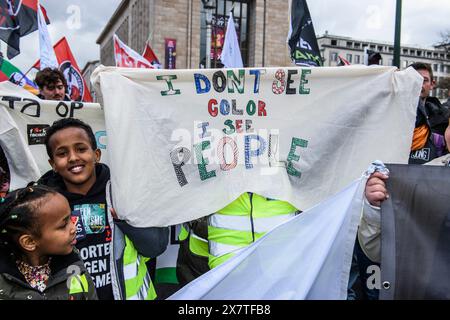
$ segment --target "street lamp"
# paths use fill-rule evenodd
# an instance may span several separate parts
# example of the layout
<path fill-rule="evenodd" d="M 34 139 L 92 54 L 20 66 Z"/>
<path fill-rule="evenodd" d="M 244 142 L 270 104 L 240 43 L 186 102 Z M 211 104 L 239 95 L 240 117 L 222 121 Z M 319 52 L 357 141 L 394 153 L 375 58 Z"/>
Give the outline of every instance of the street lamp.
<path fill-rule="evenodd" d="M 215 0 L 202 0 L 203 6 L 205 10 L 206 16 L 206 67 L 208 70 L 211 66 L 211 30 L 212 16 L 213 10 L 215 7 Z"/>

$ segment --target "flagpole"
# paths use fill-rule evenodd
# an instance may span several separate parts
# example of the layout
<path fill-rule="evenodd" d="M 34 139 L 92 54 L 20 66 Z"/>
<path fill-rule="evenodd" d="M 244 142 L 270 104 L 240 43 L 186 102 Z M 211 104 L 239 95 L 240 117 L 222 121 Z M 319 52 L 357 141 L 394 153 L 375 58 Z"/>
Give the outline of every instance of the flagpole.
<path fill-rule="evenodd" d="M 26 76 L 34 67 L 35 66 L 33 66 L 29 68 L 26 73 L 24 73 L 18 82 L 20 83 Z"/>
<path fill-rule="evenodd" d="M 401 22 L 402 0 L 396 0 L 396 15 L 395 30 L 394 51 L 394 57 L 393 61 L 394 65 L 395 66 L 400 69 L 400 62 L 401 40 Z"/>

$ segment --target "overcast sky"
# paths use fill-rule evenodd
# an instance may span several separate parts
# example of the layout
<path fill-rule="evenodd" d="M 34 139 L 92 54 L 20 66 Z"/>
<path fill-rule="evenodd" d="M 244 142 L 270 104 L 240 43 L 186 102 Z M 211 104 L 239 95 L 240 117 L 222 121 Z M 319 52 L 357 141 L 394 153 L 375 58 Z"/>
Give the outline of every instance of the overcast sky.
<path fill-rule="evenodd" d="M 395 0 L 309 0 L 308 3 L 316 33 L 321 35 L 327 30 L 330 34 L 353 37 L 355 38 L 393 42 L 395 18 Z M 62 36 L 66 36 L 79 65 L 82 69 L 88 61 L 99 59 L 99 47 L 96 43 L 97 38 L 121 1 L 122 0 L 41 0 L 41 4 L 46 8 L 50 19 L 49 32 L 54 43 L 59 40 Z M 424 47 L 429 47 L 440 41 L 440 31 L 450 30 L 450 0 L 403 0 L 402 40 L 402 44 L 418 45 Z M 21 39 L 21 54 L 11 61 L 25 72 L 39 57 L 39 51 L 38 32 L 33 33 Z M 5 52 L 5 44 L 2 42 L 2 51 Z M 273 1 L 288 1 L 286 0 L 269 0 Z"/>

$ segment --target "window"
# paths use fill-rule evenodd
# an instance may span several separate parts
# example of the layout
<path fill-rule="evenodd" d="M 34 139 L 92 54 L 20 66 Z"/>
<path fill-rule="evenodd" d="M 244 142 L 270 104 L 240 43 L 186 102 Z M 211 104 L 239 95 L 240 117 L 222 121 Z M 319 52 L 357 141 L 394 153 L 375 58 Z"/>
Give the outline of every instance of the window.
<path fill-rule="evenodd" d="M 338 58 L 338 53 L 336 52 L 330 52 L 330 61 L 336 62 Z"/>
<path fill-rule="evenodd" d="M 408 49 L 403 49 L 403 54 L 406 55 L 408 54 Z"/>
<path fill-rule="evenodd" d="M 408 67 L 408 61 L 407 60 L 403 60 L 402 63 L 402 68 L 404 69 Z"/>
<path fill-rule="evenodd" d="M 352 63 L 352 54 L 346 54 L 346 60 L 350 63 Z"/>
<path fill-rule="evenodd" d="M 346 46 L 351 48 L 352 46 L 352 42 L 348 41 L 346 42 Z"/>
<path fill-rule="evenodd" d="M 438 71 L 438 65 L 437 64 L 433 64 L 433 71 L 436 72 Z"/>
<path fill-rule="evenodd" d="M 361 63 L 360 60 L 360 55 L 355 55 L 355 59 L 354 63 L 356 64 L 360 64 Z"/>
<path fill-rule="evenodd" d="M 355 42 L 354 45 L 355 48 L 360 48 L 361 44 L 362 43 Z"/>
<path fill-rule="evenodd" d="M 331 40 L 331 45 L 333 46 L 337 46 L 337 40 Z"/>
<path fill-rule="evenodd" d="M 378 52 L 382 52 L 383 50 L 383 46 L 379 46 L 381 45 L 377 46 L 377 48 Z"/>
<path fill-rule="evenodd" d="M 222 66 L 220 58 L 228 21 L 229 12 L 233 7 L 233 15 L 241 53 L 244 67 L 248 67 L 248 58 L 249 16 L 250 0 L 216 0 L 216 6 L 213 10 L 213 15 L 211 25 L 211 43 L 208 49 L 211 50 L 211 68 L 218 68 Z M 202 5 L 201 8 L 201 15 L 200 19 L 201 23 L 200 46 L 200 58 L 201 64 L 206 65 L 206 52 L 207 48 L 206 41 L 206 13 Z"/>

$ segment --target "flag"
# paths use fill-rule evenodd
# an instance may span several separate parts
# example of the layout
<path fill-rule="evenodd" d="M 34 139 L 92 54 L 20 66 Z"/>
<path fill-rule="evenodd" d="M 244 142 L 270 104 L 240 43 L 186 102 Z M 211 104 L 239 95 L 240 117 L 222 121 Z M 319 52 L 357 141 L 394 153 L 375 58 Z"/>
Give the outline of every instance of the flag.
<path fill-rule="evenodd" d="M 366 179 L 362 177 L 336 195 L 280 225 L 221 265 L 215 268 L 188 284 L 168 299 L 175 300 L 195 300 L 199 299 L 212 300 L 286 300 L 346 299 L 348 282 L 354 243 L 361 210 Z"/>
<path fill-rule="evenodd" d="M 379 65 L 381 60 L 382 60 L 382 57 L 380 53 L 369 49 L 366 46 L 364 49 L 364 64 L 368 66 L 371 65 Z"/>
<path fill-rule="evenodd" d="M 40 50 L 41 70 L 45 68 L 49 67 L 53 69 L 58 67 L 58 63 L 53 49 L 52 44 L 45 20 L 42 10 L 38 7 L 38 16 L 39 34 Z"/>
<path fill-rule="evenodd" d="M 345 59 L 340 55 L 338 55 L 339 62 L 338 62 L 337 66 L 348 66 L 352 64 L 347 60 Z"/>
<path fill-rule="evenodd" d="M 313 66 L 323 66 L 323 62 L 321 56 L 314 29 L 309 10 L 307 5 L 306 0 L 292 0 L 290 7 L 290 22 L 288 38 L 288 43 L 290 50 L 291 59 L 296 65 Z"/>
<path fill-rule="evenodd" d="M 117 67 L 140 68 L 152 68 L 150 69 L 156 68 L 151 64 L 152 63 L 140 55 L 135 51 L 126 45 L 119 39 L 117 35 L 114 35 L 114 50 L 116 65 Z M 146 55 L 149 55 L 148 51 Z"/>
<path fill-rule="evenodd" d="M 406 299 L 411 300 L 450 299 L 450 169 L 446 167 L 407 165 L 387 165 L 390 172 L 387 184 L 390 197 L 382 203 L 381 212 L 381 278 L 378 282 L 380 289 L 380 299 Z"/>
<path fill-rule="evenodd" d="M 149 61 L 154 68 L 161 69 L 162 67 L 157 57 L 153 51 L 147 41 L 144 51 L 144 52 L 142 56 L 148 61 Z"/>
<path fill-rule="evenodd" d="M 0 58 L 0 82 L 5 81 L 9 81 L 13 83 L 22 87 L 32 93 L 36 95 L 40 92 L 36 84 L 22 73 L 18 68 L 8 61 L 1 57 Z"/>
<path fill-rule="evenodd" d="M 221 56 L 221 61 L 226 68 L 242 68 L 243 64 L 237 36 L 233 16 L 231 11 L 230 13 L 225 36 L 225 40 Z"/>
<path fill-rule="evenodd" d="M 38 0 L 0 0 L 0 39 L 8 45 L 7 55 L 10 60 L 20 53 L 20 38 L 33 32 L 38 29 L 38 21 L 37 14 Z M 47 16 L 44 8 L 40 6 L 42 10 L 46 23 L 50 23 Z"/>
<path fill-rule="evenodd" d="M 92 98 L 88 88 L 70 48 L 66 38 L 64 37 L 53 46 L 56 57 L 59 65 L 59 69 L 64 75 L 68 85 L 68 90 L 67 94 L 70 96 L 71 100 L 75 101 L 92 102 Z M 33 68 L 40 69 L 40 59 L 33 66 Z"/>

